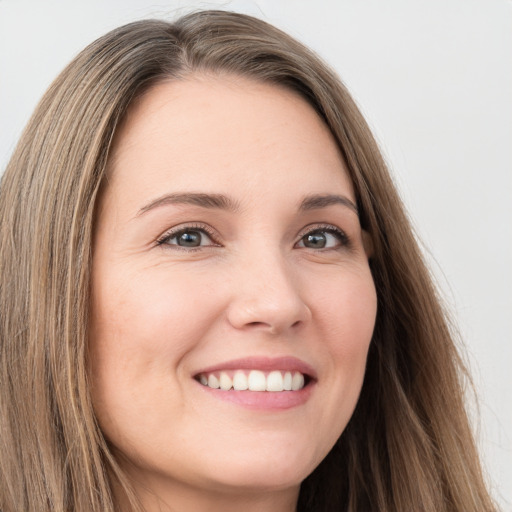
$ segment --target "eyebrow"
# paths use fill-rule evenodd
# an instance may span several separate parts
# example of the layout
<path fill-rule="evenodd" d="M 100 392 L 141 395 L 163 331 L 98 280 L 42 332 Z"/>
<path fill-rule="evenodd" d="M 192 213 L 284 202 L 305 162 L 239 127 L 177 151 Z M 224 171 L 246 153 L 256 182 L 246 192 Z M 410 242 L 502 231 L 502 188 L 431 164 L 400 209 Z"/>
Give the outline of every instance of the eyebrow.
<path fill-rule="evenodd" d="M 162 206 L 177 204 L 187 204 L 209 209 L 218 209 L 236 212 L 240 210 L 239 203 L 228 196 L 221 194 L 195 193 L 170 193 L 155 199 L 140 209 L 136 216 L 140 216 L 149 211 Z M 334 205 L 340 205 L 345 206 L 352 210 L 359 216 L 357 205 L 348 198 L 342 195 L 326 194 L 324 195 L 319 194 L 315 195 L 307 196 L 299 203 L 299 211 L 306 211 L 323 208 Z"/>
<path fill-rule="evenodd" d="M 325 195 L 313 195 L 305 197 L 300 203 L 299 210 L 305 211 L 324 208 L 333 205 L 337 205 L 337 204 L 345 206 L 349 208 L 355 212 L 359 217 L 359 212 L 357 207 L 355 203 L 347 197 L 341 195 L 327 194 Z"/>
<path fill-rule="evenodd" d="M 226 210 L 235 212 L 239 210 L 239 204 L 229 197 L 222 194 L 192 193 L 171 193 L 157 198 L 141 208 L 137 214 L 139 216 L 149 211 L 162 206 L 176 204 L 185 204 L 197 206 L 204 208 Z"/>

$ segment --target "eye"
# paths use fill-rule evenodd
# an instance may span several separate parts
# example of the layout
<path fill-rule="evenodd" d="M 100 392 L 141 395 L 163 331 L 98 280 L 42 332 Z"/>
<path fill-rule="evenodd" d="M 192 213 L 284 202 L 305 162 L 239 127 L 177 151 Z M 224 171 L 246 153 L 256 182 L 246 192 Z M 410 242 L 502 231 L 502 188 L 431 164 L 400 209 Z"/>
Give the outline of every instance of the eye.
<path fill-rule="evenodd" d="M 349 241 L 347 235 L 341 230 L 333 226 L 319 228 L 305 233 L 296 245 L 301 248 L 320 249 L 332 249 L 347 245 Z"/>
<path fill-rule="evenodd" d="M 157 242 L 158 245 L 163 245 L 176 246 L 185 249 L 192 249 L 207 246 L 213 246 L 217 245 L 213 240 L 211 235 L 204 227 L 200 228 L 196 227 L 183 227 L 181 228 L 167 233 L 160 238 Z"/>

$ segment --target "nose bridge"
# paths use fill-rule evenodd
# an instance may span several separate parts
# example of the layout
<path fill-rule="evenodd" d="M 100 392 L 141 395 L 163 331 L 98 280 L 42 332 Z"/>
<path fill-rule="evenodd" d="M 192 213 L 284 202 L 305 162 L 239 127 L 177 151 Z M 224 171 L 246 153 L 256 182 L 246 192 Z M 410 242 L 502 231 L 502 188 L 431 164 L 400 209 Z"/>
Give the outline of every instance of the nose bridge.
<path fill-rule="evenodd" d="M 284 255 L 278 246 L 268 247 L 259 246 L 241 256 L 235 274 L 234 292 L 229 312 L 229 319 L 232 325 L 238 328 L 258 328 L 273 333 L 278 333 L 307 320 L 311 313 L 300 292 L 300 284 Z"/>

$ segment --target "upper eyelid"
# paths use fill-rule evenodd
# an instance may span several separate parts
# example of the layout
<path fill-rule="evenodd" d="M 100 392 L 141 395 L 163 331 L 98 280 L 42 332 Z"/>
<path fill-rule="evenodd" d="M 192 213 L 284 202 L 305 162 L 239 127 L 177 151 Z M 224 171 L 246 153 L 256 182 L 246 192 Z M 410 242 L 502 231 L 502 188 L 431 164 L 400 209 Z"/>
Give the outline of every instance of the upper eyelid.
<path fill-rule="evenodd" d="M 161 243 L 166 240 L 172 238 L 181 232 L 189 230 L 192 231 L 202 231 L 215 242 L 221 237 L 213 228 L 206 224 L 198 222 L 199 223 L 192 222 L 190 223 L 183 223 L 167 230 L 162 235 L 157 238 L 156 242 Z M 308 225 L 301 229 L 297 235 L 295 243 L 299 242 L 305 235 L 312 232 L 326 230 L 330 230 L 338 232 L 348 239 L 349 238 L 345 230 L 333 224 L 327 223 L 314 223 Z"/>
<path fill-rule="evenodd" d="M 299 231 L 299 235 L 297 236 L 302 236 L 312 231 L 316 231 L 324 229 L 324 230 L 331 229 L 337 230 L 344 233 L 344 230 L 334 224 L 326 223 L 314 223 L 306 226 Z"/>
<path fill-rule="evenodd" d="M 300 231 L 298 237 L 298 242 L 307 234 L 312 232 L 321 231 L 327 231 L 331 230 L 339 233 L 348 240 L 349 238 L 345 230 L 333 224 L 325 223 L 318 224 L 312 224 L 307 226 Z"/>
<path fill-rule="evenodd" d="M 218 236 L 215 230 L 209 226 L 205 224 L 201 223 L 184 223 L 167 230 L 161 235 L 157 238 L 156 243 L 161 244 L 167 240 L 171 239 L 181 232 L 192 231 L 203 231 L 214 243 L 218 237 Z"/>
<path fill-rule="evenodd" d="M 336 248 L 351 246 L 352 242 L 351 238 L 347 235 L 346 231 L 333 224 L 324 224 L 322 225 L 318 225 L 309 229 L 304 229 L 299 236 L 298 240 L 294 244 L 299 244 L 307 234 L 311 233 L 320 232 L 330 232 L 330 234 L 335 236 L 339 239 L 340 245 Z M 331 248 L 327 248 L 315 249 L 321 251 L 332 249 L 336 249 L 333 247 Z"/>

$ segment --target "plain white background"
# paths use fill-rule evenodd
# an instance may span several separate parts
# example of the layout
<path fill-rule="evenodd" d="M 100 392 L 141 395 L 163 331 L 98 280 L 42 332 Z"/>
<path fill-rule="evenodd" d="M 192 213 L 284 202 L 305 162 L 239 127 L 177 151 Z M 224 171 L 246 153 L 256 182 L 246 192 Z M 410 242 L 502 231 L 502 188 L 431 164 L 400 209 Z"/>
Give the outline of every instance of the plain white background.
<path fill-rule="evenodd" d="M 371 124 L 387 158 L 449 309 L 456 319 L 466 345 L 466 356 L 473 371 L 480 403 L 480 422 L 475 414 L 475 427 L 493 490 L 504 510 L 512 511 L 512 374 L 512 0 L 319 0 L 195 1 L 101 0 L 0 0 L 0 173 L 4 169 L 20 132 L 47 86 L 70 59 L 89 42 L 114 27 L 140 18 L 155 17 L 171 18 L 197 8 L 222 8 L 256 15 L 280 27 L 312 47 L 339 72 Z"/>

